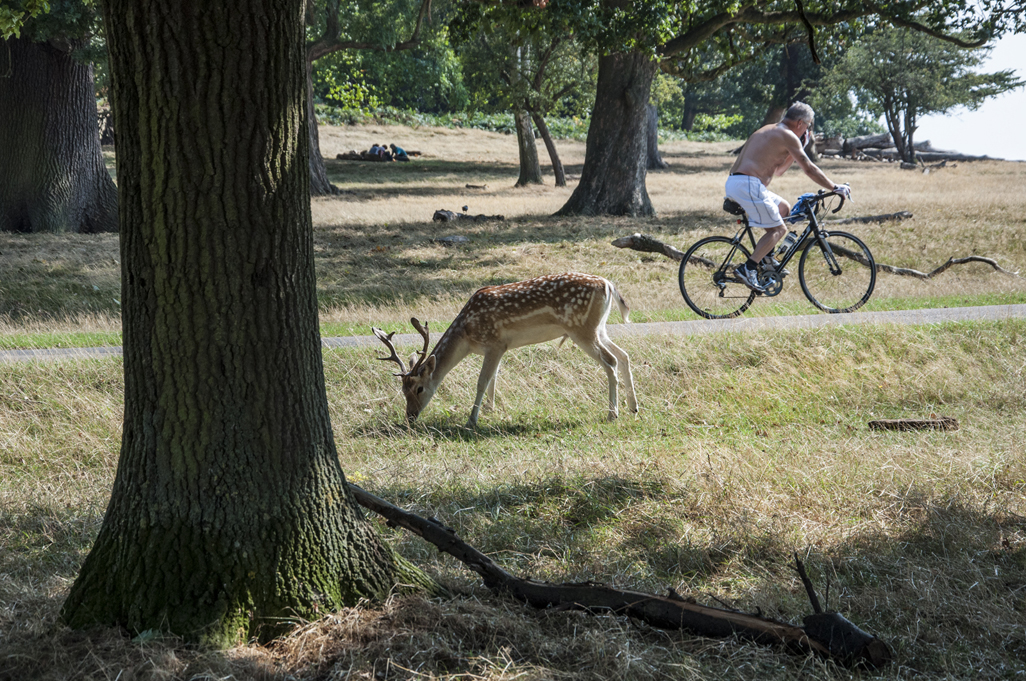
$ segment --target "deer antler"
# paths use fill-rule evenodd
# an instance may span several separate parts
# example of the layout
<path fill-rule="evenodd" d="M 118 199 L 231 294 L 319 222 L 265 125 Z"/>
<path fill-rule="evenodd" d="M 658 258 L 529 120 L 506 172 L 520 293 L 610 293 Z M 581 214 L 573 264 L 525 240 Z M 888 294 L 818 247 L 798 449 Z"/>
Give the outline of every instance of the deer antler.
<path fill-rule="evenodd" d="M 428 323 L 426 322 L 422 325 L 420 321 L 416 318 L 411 318 L 411 322 L 415 329 L 424 337 L 424 345 L 423 350 L 418 353 L 420 357 L 411 369 L 411 372 L 418 368 L 427 356 L 428 355 L 429 339 L 429 334 Z"/>
<path fill-rule="evenodd" d="M 408 373 L 404 363 L 397 353 L 391 340 L 396 332 L 392 332 L 387 334 L 382 330 L 372 326 L 372 331 L 377 338 L 383 342 L 390 351 L 391 357 L 377 357 L 376 359 L 383 361 L 395 361 L 401 369 L 401 373 L 394 375 L 402 376 Z"/>

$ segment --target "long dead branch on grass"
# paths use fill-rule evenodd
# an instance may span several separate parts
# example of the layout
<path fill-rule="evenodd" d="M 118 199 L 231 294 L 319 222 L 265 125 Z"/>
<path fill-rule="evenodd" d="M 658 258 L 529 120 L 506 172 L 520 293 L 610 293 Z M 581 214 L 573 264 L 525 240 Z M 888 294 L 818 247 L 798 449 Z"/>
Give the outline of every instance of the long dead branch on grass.
<path fill-rule="evenodd" d="M 969 256 L 962 258 L 951 258 L 945 263 L 928 273 L 909 268 L 904 268 L 877 262 L 876 271 L 903 276 L 909 276 L 921 279 L 930 279 L 942 273 L 954 265 L 976 262 L 987 264 L 997 271 L 1011 276 L 1022 277 L 1018 273 L 1007 270 L 1001 267 L 994 259 L 981 256 Z M 673 247 L 647 235 L 636 233 L 629 236 L 619 238 L 611 242 L 612 246 L 644 252 L 653 252 L 662 254 L 675 261 L 682 261 L 684 253 Z M 839 254 L 864 264 L 868 264 L 865 258 L 860 254 L 835 244 L 831 244 L 832 249 Z"/>
<path fill-rule="evenodd" d="M 350 488 L 359 504 L 389 520 L 389 524 L 403 527 L 433 544 L 440 550 L 456 558 L 481 577 L 486 587 L 495 592 L 508 594 L 537 608 L 604 610 L 637 618 L 657 628 L 683 630 L 709 637 L 735 636 L 760 643 L 780 645 L 789 651 L 805 654 L 812 652 L 844 664 L 864 664 L 874 668 L 885 666 L 891 659 L 890 649 L 883 641 L 863 631 L 837 613 L 823 613 L 802 565 L 796 556 L 797 568 L 812 601 L 815 613 L 805 618 L 805 629 L 757 615 L 700 605 L 692 599 L 685 600 L 671 590 L 666 597 L 614 588 L 592 583 L 553 584 L 518 578 L 509 574 L 488 557 L 459 538 L 454 531 L 433 518 L 426 519 L 403 510 L 351 483 Z"/>

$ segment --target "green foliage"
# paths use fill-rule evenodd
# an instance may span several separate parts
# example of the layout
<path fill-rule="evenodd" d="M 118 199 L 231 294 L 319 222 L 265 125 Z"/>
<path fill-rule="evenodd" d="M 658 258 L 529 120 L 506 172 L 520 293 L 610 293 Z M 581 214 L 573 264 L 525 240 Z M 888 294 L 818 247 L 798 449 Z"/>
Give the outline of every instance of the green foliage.
<path fill-rule="evenodd" d="M 461 110 L 467 105 L 467 93 L 460 64 L 449 43 L 444 28 L 428 35 L 417 49 L 397 51 L 371 50 L 344 50 L 318 59 L 314 66 L 314 94 L 322 101 L 354 110 L 369 111 L 383 106 L 434 112 Z"/>
<path fill-rule="evenodd" d="M 21 29 L 27 21 L 50 11 L 49 3 L 45 0 L 1 0 L 0 5 L 0 37 L 6 40 L 12 37 L 20 37 Z"/>
<path fill-rule="evenodd" d="M 968 50 L 918 32 L 894 28 L 880 28 L 850 49 L 825 80 L 824 91 L 838 97 L 853 93 L 862 107 L 875 116 L 883 115 L 900 153 L 906 161 L 914 161 L 913 137 L 919 117 L 932 113 L 942 113 L 959 106 L 977 109 L 986 99 L 1023 85 L 1023 81 L 1016 79 L 1012 70 L 987 74 L 974 72 L 989 52 L 990 48 Z"/>

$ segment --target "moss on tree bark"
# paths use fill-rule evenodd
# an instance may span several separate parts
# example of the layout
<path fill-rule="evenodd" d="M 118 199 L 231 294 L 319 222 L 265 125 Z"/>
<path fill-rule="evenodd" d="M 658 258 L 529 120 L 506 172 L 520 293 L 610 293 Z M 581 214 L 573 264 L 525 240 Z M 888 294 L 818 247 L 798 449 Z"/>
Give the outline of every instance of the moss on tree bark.
<path fill-rule="evenodd" d="M 301 4 L 269 0 L 239 10 L 229 7 L 126 0 L 107 0 L 104 7 L 110 49 L 119 150 L 125 382 L 125 419 L 118 471 L 103 526 L 61 611 L 71 626 L 118 625 L 133 631 L 160 629 L 216 645 L 275 634 L 296 618 L 310 618 L 365 597 L 381 598 L 398 583 L 430 586 L 429 579 L 393 553 L 377 536 L 348 492 L 334 445 L 323 378 L 312 251 Z"/>

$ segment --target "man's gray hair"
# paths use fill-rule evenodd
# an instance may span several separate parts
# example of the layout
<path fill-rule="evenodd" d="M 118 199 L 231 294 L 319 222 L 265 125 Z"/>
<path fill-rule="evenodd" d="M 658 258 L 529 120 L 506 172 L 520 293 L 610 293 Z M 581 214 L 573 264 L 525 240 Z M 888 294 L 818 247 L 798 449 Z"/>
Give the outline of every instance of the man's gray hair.
<path fill-rule="evenodd" d="M 782 119 L 803 122 L 812 125 L 815 115 L 811 106 L 802 102 L 796 102 L 788 108 Z"/>

